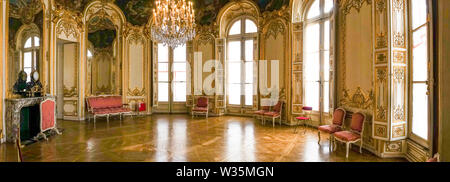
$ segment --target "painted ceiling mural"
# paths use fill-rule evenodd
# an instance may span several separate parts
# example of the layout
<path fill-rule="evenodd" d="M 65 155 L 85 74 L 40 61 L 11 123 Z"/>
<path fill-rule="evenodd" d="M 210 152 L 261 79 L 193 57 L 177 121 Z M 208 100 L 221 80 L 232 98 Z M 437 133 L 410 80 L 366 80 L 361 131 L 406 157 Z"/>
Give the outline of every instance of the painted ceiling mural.
<path fill-rule="evenodd" d="M 140 26 L 146 24 L 152 15 L 152 11 L 154 4 L 154 0 L 107 0 L 113 2 L 123 11 L 129 23 Z M 210 24 L 214 22 L 221 8 L 225 6 L 229 2 L 233 0 L 191 0 L 194 4 L 196 12 L 197 23 L 201 25 L 206 25 Z M 284 6 L 289 6 L 289 0 L 251 0 L 257 3 L 262 12 L 267 11 L 272 11 L 281 9 Z M 81 12 L 83 11 L 87 4 L 94 0 L 56 0 L 56 4 L 63 6 L 71 10 Z"/>

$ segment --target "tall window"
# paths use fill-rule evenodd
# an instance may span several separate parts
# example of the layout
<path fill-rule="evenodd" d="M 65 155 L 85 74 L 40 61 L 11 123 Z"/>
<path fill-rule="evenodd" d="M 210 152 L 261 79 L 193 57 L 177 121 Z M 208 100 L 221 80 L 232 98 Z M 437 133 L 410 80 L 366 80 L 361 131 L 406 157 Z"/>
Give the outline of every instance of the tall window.
<path fill-rule="evenodd" d="M 179 46 L 173 49 L 166 46 L 162 44 L 158 44 L 158 102 L 169 102 L 170 99 L 174 102 L 186 102 L 187 67 L 186 46 Z M 169 94 L 172 93 L 172 95 Z"/>
<path fill-rule="evenodd" d="M 233 23 L 229 30 L 227 40 L 228 38 L 227 69 L 227 82 L 228 104 L 232 105 L 247 106 L 253 105 L 253 77 L 254 45 L 254 40 L 257 35 L 257 26 L 252 20 L 242 17 Z"/>
<path fill-rule="evenodd" d="M 169 48 L 166 46 L 162 44 L 158 44 L 158 95 L 158 101 L 161 102 L 168 102 L 169 100 Z"/>
<path fill-rule="evenodd" d="M 432 68 L 430 60 L 430 44 L 429 40 L 430 34 L 429 10 L 428 9 L 429 5 L 427 0 L 411 0 L 411 25 L 410 27 L 412 39 L 412 51 L 411 49 L 412 57 L 411 61 L 412 75 L 411 83 L 412 89 L 412 114 L 411 112 L 412 119 L 411 128 L 413 136 L 417 136 L 424 140 L 428 140 L 429 136 L 430 106 L 431 106 L 429 97 L 430 95 L 430 87 L 429 83 L 430 79 L 430 68 Z"/>
<path fill-rule="evenodd" d="M 31 72 L 37 69 L 37 66 L 39 58 L 39 41 L 40 41 L 39 37 L 33 36 L 28 38 L 25 42 L 23 49 L 23 55 L 22 69 L 27 73 L 28 77 L 27 76 L 27 81 L 31 81 Z"/>
<path fill-rule="evenodd" d="M 304 41 L 304 104 L 307 106 L 313 107 L 313 110 L 318 111 L 329 112 L 329 100 L 330 96 L 329 92 L 330 82 L 330 37 L 331 33 L 330 28 L 330 17 L 332 16 L 333 0 L 315 0 L 311 5 L 306 15 Z"/>
<path fill-rule="evenodd" d="M 174 55 L 173 58 L 173 69 L 172 67 L 173 73 L 173 91 L 174 99 L 173 97 L 174 102 L 186 102 L 186 92 L 187 78 L 186 74 L 187 74 L 186 48 L 183 44 L 183 46 L 179 46 L 173 50 Z"/>

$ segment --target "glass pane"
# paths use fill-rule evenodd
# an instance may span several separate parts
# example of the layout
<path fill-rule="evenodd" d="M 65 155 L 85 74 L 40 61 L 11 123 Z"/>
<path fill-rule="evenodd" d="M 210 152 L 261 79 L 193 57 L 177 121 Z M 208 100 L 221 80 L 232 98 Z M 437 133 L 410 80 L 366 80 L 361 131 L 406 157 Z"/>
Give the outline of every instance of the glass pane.
<path fill-rule="evenodd" d="M 245 26 L 246 33 L 253 33 L 257 32 L 257 28 L 256 24 L 252 21 L 248 19 L 246 19 L 246 28 Z"/>
<path fill-rule="evenodd" d="M 229 63 L 228 66 L 229 71 L 228 74 L 228 83 L 241 83 L 241 63 Z"/>
<path fill-rule="evenodd" d="M 413 94 L 412 101 L 413 99 L 412 127 L 412 132 L 418 136 L 426 140 L 428 139 L 428 97 L 426 93 L 427 93 L 427 85 L 425 84 L 413 84 Z"/>
<path fill-rule="evenodd" d="M 30 68 L 24 68 L 24 70 L 27 74 L 27 82 L 30 82 L 31 80 L 31 75 L 32 69 Z"/>
<path fill-rule="evenodd" d="M 169 98 L 169 94 L 168 83 L 158 83 L 158 101 L 161 102 L 168 102 Z"/>
<path fill-rule="evenodd" d="M 186 100 L 186 82 L 175 82 L 173 88 L 174 98 L 173 98 L 175 102 L 185 102 Z"/>
<path fill-rule="evenodd" d="M 253 105 L 253 84 L 245 84 L 245 105 L 251 105 L 249 106 Z"/>
<path fill-rule="evenodd" d="M 427 31 L 427 26 L 425 26 L 413 33 L 413 81 L 424 81 L 428 80 L 428 52 Z"/>
<path fill-rule="evenodd" d="M 306 31 L 305 34 L 305 52 L 307 53 L 314 52 L 318 52 L 320 48 L 320 25 L 316 23 L 316 24 L 307 25 Z"/>
<path fill-rule="evenodd" d="M 229 84 L 229 90 L 228 88 L 229 93 L 228 94 L 229 104 L 236 105 L 240 105 L 241 101 L 240 103 L 241 89 L 241 85 L 239 84 Z"/>
<path fill-rule="evenodd" d="M 424 24 L 427 22 L 427 0 L 413 0 L 412 2 L 411 0 L 412 12 L 412 19 L 413 29 L 415 29 Z"/>
<path fill-rule="evenodd" d="M 329 103 L 330 99 L 330 94 L 329 90 L 330 91 L 329 85 L 330 86 L 328 81 L 324 82 L 324 94 L 323 96 L 324 112 L 328 113 L 329 112 L 330 102 Z"/>
<path fill-rule="evenodd" d="M 183 46 L 179 46 L 173 50 L 175 51 L 173 53 L 174 58 L 174 62 L 186 62 L 186 48 L 184 44 Z"/>
<path fill-rule="evenodd" d="M 324 49 L 326 50 L 330 50 L 330 32 L 331 34 L 330 29 L 330 21 L 328 20 L 324 22 Z"/>
<path fill-rule="evenodd" d="M 87 53 L 87 57 L 90 58 L 93 56 L 90 50 L 88 50 Z"/>
<path fill-rule="evenodd" d="M 168 47 L 162 44 L 158 44 L 158 62 L 168 62 Z"/>
<path fill-rule="evenodd" d="M 245 43 L 245 61 L 253 61 L 254 59 L 253 40 L 246 40 Z"/>
<path fill-rule="evenodd" d="M 35 47 L 39 47 L 40 45 L 40 41 L 39 43 L 40 39 L 38 37 L 34 37 L 34 43 Z"/>
<path fill-rule="evenodd" d="M 166 82 L 169 81 L 168 63 L 158 63 L 158 81 L 162 81 Z"/>
<path fill-rule="evenodd" d="M 320 57 L 318 52 L 316 53 L 310 53 L 305 55 L 304 66 L 304 79 L 307 81 L 319 81 L 320 77 Z"/>
<path fill-rule="evenodd" d="M 324 12 L 327 13 L 331 12 L 333 8 L 333 0 L 325 0 L 325 3 Z"/>
<path fill-rule="evenodd" d="M 253 83 L 253 62 L 246 62 L 245 65 L 245 83 Z"/>
<path fill-rule="evenodd" d="M 24 55 L 24 68 L 31 68 L 32 66 L 32 52 L 25 52 Z"/>
<path fill-rule="evenodd" d="M 320 0 L 315 0 L 314 3 L 313 3 L 308 11 L 307 18 L 308 19 L 314 18 L 320 15 L 320 5 L 319 7 Z"/>
<path fill-rule="evenodd" d="M 330 53 L 329 51 L 325 51 L 323 52 L 324 62 L 324 81 L 329 81 L 330 79 Z"/>
<path fill-rule="evenodd" d="M 24 48 L 31 48 L 32 46 L 32 38 L 29 38 L 25 43 Z"/>
<path fill-rule="evenodd" d="M 186 63 L 175 63 L 173 64 L 174 74 L 174 81 L 185 81 L 183 82 L 187 81 L 186 78 Z"/>
<path fill-rule="evenodd" d="M 241 20 L 238 21 L 234 23 L 229 31 L 229 35 L 232 35 L 241 34 Z"/>
<path fill-rule="evenodd" d="M 319 111 L 319 94 L 320 92 L 319 87 L 319 83 L 314 81 L 306 81 L 305 84 L 304 93 L 305 91 L 305 106 L 313 107 L 314 112 L 315 111 Z"/>
<path fill-rule="evenodd" d="M 239 41 L 230 41 L 228 47 L 228 61 L 231 62 L 240 62 L 241 60 L 241 42 Z"/>

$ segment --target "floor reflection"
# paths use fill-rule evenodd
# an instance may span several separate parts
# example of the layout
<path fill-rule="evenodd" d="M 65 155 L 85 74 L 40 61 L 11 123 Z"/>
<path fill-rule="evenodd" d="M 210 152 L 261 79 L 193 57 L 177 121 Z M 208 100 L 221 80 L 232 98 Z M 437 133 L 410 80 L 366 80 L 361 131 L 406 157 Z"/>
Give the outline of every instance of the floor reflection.
<path fill-rule="evenodd" d="M 126 117 L 121 123 L 115 118 L 108 123 L 104 120 L 98 119 L 95 128 L 92 122 L 60 121 L 59 126 L 65 130 L 62 135 L 52 137 L 47 141 L 41 141 L 27 146 L 22 150 L 24 161 L 73 162 L 86 162 L 91 161 L 102 162 L 106 161 L 131 162 L 138 161 L 161 162 L 183 161 L 204 162 L 254 161 L 261 162 L 285 162 L 308 161 L 314 162 L 327 161 L 359 161 L 363 162 L 378 161 L 405 161 L 401 159 L 381 159 L 367 152 L 359 154 L 356 148 L 351 150 L 349 159 L 345 159 L 345 147 L 339 147 L 336 152 L 329 152 L 329 144 L 328 140 L 322 140 L 320 147 L 317 143 L 317 130 L 309 128 L 305 135 L 302 131 L 295 135 L 293 127 L 277 125 L 274 129 L 271 125 L 264 125 L 252 118 L 229 116 L 193 119 L 187 115 L 155 115 L 144 117 Z M 17 161 L 17 150 L 13 144 L 1 144 L 0 149 L 0 161 Z M 323 139 L 329 137 L 324 134 Z"/>

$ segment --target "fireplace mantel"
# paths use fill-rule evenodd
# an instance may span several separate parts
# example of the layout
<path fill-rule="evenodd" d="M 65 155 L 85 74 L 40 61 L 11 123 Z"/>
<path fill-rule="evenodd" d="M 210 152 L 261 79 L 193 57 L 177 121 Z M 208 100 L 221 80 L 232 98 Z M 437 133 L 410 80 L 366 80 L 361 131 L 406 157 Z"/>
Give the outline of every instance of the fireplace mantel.
<path fill-rule="evenodd" d="M 51 96 L 47 96 L 45 97 L 37 97 L 27 98 L 9 99 L 5 99 L 6 103 L 6 141 L 8 142 L 15 143 L 17 139 L 18 133 L 20 129 L 20 113 L 22 109 L 22 108 L 27 107 L 38 105 L 43 101 L 48 98 L 55 98 Z"/>

